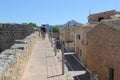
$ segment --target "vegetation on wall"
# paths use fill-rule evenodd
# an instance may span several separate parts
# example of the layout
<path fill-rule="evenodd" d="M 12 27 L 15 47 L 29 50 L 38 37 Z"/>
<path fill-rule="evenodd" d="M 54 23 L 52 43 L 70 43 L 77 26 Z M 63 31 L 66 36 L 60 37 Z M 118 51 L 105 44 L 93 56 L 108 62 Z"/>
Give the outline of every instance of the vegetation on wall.
<path fill-rule="evenodd" d="M 38 27 L 36 23 L 35 23 L 29 22 L 31 23 L 22 23 L 22 25 L 29 26 L 36 28 Z"/>
<path fill-rule="evenodd" d="M 22 25 L 26 26 L 27 25 L 29 24 L 27 23 L 22 23 Z"/>
<path fill-rule="evenodd" d="M 35 24 L 37 23 L 33 23 L 31 21 L 28 25 L 36 28 L 39 27 Z"/>

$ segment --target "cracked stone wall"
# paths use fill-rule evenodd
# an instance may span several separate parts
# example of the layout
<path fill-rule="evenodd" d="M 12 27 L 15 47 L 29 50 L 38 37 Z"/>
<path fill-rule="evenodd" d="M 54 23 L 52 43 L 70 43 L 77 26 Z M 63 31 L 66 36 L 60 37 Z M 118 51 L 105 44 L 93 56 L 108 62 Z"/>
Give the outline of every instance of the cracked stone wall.
<path fill-rule="evenodd" d="M 23 39 L 15 40 L 15 44 L 10 47 L 10 49 L 7 49 L 2 52 L 1 51 L 0 58 L 0 80 L 20 80 L 24 72 L 24 70 L 29 60 L 30 54 L 31 56 L 31 51 L 35 43 L 38 38 L 38 32 L 35 32 L 31 34 Z"/>
<path fill-rule="evenodd" d="M 16 39 L 23 39 L 27 36 L 34 32 L 34 31 L 33 27 L 23 25 L 19 24 L 12 24 L 6 23 L 8 24 L 2 24 L 2 27 L 0 27 L 0 52 L 1 52 L 6 49 L 8 49 L 12 46 L 10 45 L 13 45 Z"/>

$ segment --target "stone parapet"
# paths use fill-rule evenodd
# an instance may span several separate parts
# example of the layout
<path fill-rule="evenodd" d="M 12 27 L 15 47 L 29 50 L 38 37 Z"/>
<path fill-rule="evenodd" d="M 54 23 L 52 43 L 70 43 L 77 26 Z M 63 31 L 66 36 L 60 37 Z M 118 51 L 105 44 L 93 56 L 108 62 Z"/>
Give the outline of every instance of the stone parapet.
<path fill-rule="evenodd" d="M 15 24 L 6 23 L 2 24 L 2 27 L 0 29 L 0 52 L 4 51 L 5 49 L 9 49 L 11 46 L 12 45 L 14 44 L 15 40 L 20 39 L 18 40 L 22 39 L 21 40 L 25 38 L 25 37 L 29 35 L 35 31 L 33 27 L 25 25 L 19 24 Z"/>
<path fill-rule="evenodd" d="M 31 54 L 31 50 L 32 50 L 34 45 L 38 38 L 38 32 L 35 32 L 25 38 L 21 40 L 16 40 L 14 45 L 10 47 L 12 48 L 8 49 L 7 49 L 2 52 L 1 51 L 0 58 L 0 80 L 20 80 L 24 72 L 26 66 L 29 60 L 29 58 Z"/>

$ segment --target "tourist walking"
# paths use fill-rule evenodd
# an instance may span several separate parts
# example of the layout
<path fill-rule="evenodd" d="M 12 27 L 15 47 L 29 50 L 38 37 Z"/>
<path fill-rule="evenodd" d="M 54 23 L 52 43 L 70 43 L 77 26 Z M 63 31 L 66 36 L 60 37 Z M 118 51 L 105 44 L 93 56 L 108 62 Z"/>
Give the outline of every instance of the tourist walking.
<path fill-rule="evenodd" d="M 42 26 L 40 30 L 42 39 L 45 39 L 46 35 L 46 30 L 47 32 L 45 25 L 42 25 Z"/>

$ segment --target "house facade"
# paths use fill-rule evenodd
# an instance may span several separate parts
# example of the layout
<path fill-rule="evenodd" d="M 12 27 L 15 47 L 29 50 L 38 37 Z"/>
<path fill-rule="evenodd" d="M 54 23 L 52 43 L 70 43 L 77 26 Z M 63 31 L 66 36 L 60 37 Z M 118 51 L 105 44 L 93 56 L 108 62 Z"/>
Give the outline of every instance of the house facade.
<path fill-rule="evenodd" d="M 70 35 L 70 31 L 68 27 L 64 27 L 59 29 L 60 35 L 59 33 L 60 39 L 60 41 L 64 43 L 69 40 Z"/>
<path fill-rule="evenodd" d="M 120 72 L 120 20 L 105 20 L 107 21 L 103 21 L 97 25 L 91 30 L 87 32 L 88 38 L 87 55 L 87 67 L 91 70 L 96 71 L 96 72 L 98 75 L 100 79 L 101 80 L 119 80 Z"/>
<path fill-rule="evenodd" d="M 75 35 L 75 52 L 81 61 L 82 61 L 85 66 L 86 66 L 87 62 L 86 56 L 87 54 L 87 36 L 86 32 L 93 28 L 95 24 L 96 23 L 92 24 L 86 24 L 81 27 L 76 28 Z"/>
<path fill-rule="evenodd" d="M 74 42 L 75 38 L 75 29 L 78 28 L 74 26 L 70 26 L 68 30 L 69 31 L 68 35 L 65 36 L 68 36 L 69 34 L 69 37 L 68 42 L 67 40 L 65 44 L 68 49 L 73 52 L 75 51 L 75 40 Z"/>
<path fill-rule="evenodd" d="M 67 49 L 71 51 L 75 51 L 75 40 L 74 42 L 75 38 L 75 29 L 79 26 L 75 27 L 77 26 L 68 26 L 70 27 L 65 27 L 60 29 L 59 32 L 60 30 L 60 41 L 63 42 Z"/>

